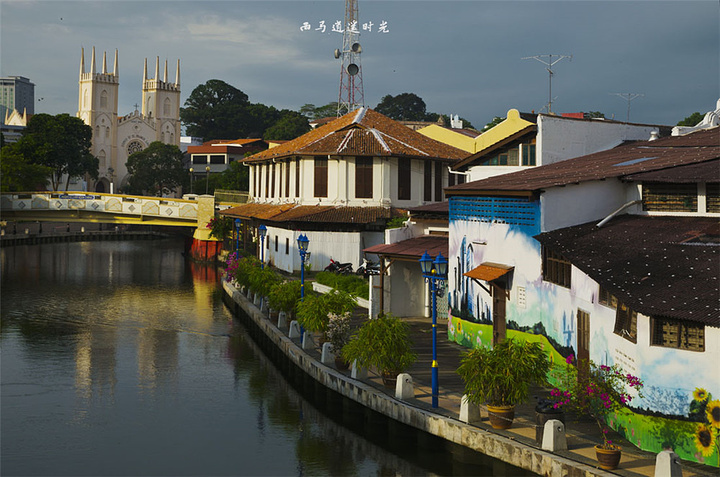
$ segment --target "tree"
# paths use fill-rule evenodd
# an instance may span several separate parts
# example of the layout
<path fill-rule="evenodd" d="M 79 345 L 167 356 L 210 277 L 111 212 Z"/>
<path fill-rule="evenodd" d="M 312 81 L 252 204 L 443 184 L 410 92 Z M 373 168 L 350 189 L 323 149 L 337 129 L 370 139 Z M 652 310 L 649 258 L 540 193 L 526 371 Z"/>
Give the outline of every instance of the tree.
<path fill-rule="evenodd" d="M 484 126 L 483 131 L 484 132 L 489 131 L 487 130 L 491 129 L 505 120 L 507 118 L 496 116 L 491 120 L 491 121 Z"/>
<path fill-rule="evenodd" d="M 227 169 L 219 175 L 219 179 L 217 184 L 217 188 L 229 190 L 249 191 L 249 176 L 248 167 L 238 161 L 234 161 L 229 164 L 228 169 Z"/>
<path fill-rule="evenodd" d="M 128 183 L 129 193 L 147 193 L 161 195 L 166 192 L 174 190 L 184 183 L 187 174 L 183 162 L 183 152 L 176 146 L 154 141 L 144 150 L 131 154 L 127 162 L 127 169 L 131 176 Z"/>
<path fill-rule="evenodd" d="M 294 111 L 284 111 L 284 114 L 273 125 L 266 129 L 262 137 L 266 140 L 290 140 L 308 132 L 311 128 L 306 117 Z"/>
<path fill-rule="evenodd" d="M 79 118 L 64 114 L 55 115 L 37 114 L 30 118 L 21 138 L 16 144 L 17 151 L 30 163 L 49 167 L 52 171 L 50 178 L 53 190 L 57 191 L 60 185 L 60 181 L 65 174 L 66 178 L 65 190 L 71 178 L 87 175 L 96 180 L 98 176 L 99 160 L 90 153 L 92 141 L 92 129 Z"/>
<path fill-rule="evenodd" d="M 315 120 L 328 117 L 336 117 L 338 109 L 338 102 L 332 102 L 322 106 L 317 107 L 313 104 L 306 104 L 301 107 L 299 113 L 311 120 Z"/>
<path fill-rule="evenodd" d="M 388 95 L 383 97 L 380 103 L 376 106 L 375 110 L 380 113 L 392 119 L 400 121 L 423 121 L 427 120 L 426 105 L 424 101 L 418 96 L 413 93 L 402 93 L 396 96 Z"/>
<path fill-rule="evenodd" d="M 51 167 L 29 163 L 19 150 L 16 144 L 11 144 L 0 148 L 0 190 L 4 193 L 8 192 L 31 191 L 43 187 L 52 173 Z"/>
<path fill-rule="evenodd" d="M 246 136 L 252 121 L 248 109 L 250 105 L 249 98 L 245 93 L 221 80 L 211 79 L 204 84 L 196 87 L 185 102 L 185 107 L 180 109 L 180 119 L 186 126 L 187 135 L 201 137 L 205 140 L 220 139 L 232 139 Z"/>
<path fill-rule="evenodd" d="M 695 112 L 677 123 L 677 126 L 687 126 L 691 127 L 695 126 L 703 120 L 704 116 L 699 112 Z"/>

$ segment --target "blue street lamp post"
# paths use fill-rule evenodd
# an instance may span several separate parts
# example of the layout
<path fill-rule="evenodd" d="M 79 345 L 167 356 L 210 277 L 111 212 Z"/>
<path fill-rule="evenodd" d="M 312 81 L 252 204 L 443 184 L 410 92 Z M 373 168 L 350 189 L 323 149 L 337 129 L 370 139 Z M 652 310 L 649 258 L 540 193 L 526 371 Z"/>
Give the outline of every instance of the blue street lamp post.
<path fill-rule="evenodd" d="M 307 250 L 308 248 L 309 240 L 305 234 L 301 234 L 297 239 L 298 249 L 300 255 L 301 261 L 301 301 L 304 301 L 304 279 L 305 261 L 309 253 Z"/>
<path fill-rule="evenodd" d="M 241 220 L 239 219 L 235 219 L 234 224 L 235 224 L 236 238 L 236 253 L 239 254 L 240 231 L 241 224 Z"/>
<path fill-rule="evenodd" d="M 265 238 L 267 234 L 267 227 L 263 224 L 262 224 L 258 227 L 258 231 L 261 239 L 261 269 L 264 269 L 264 253 L 265 245 L 264 247 L 265 239 Z"/>
<path fill-rule="evenodd" d="M 442 288 L 447 277 L 447 259 L 439 253 L 434 262 L 426 250 L 420 259 L 421 270 L 426 283 L 430 283 L 430 290 L 432 297 L 432 355 L 431 376 L 432 408 L 438 408 L 438 374 L 437 351 L 437 295 L 442 296 Z"/>

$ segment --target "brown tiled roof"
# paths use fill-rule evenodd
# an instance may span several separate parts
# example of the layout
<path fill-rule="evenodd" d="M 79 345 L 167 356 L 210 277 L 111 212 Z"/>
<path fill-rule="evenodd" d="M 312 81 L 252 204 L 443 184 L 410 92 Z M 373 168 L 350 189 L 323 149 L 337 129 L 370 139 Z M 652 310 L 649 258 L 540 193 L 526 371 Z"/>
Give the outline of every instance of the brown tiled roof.
<path fill-rule="evenodd" d="M 419 214 L 417 215 L 426 214 L 440 214 L 449 215 L 449 203 L 447 200 L 442 202 L 437 202 L 407 209 L 412 215 Z"/>
<path fill-rule="evenodd" d="M 655 171 L 688 164 L 699 163 L 720 158 L 720 126 L 683 136 L 673 136 L 650 141 L 638 141 L 612 149 L 568 160 L 458 185 L 445 189 L 447 196 L 483 193 L 485 191 L 536 191 L 551 187 L 568 185 L 588 181 L 627 176 L 642 172 Z"/>
<path fill-rule="evenodd" d="M 437 236 L 426 235 L 405 240 L 391 244 L 380 244 L 362 250 L 366 253 L 376 254 L 396 258 L 408 260 L 419 260 L 422 255 L 426 250 L 434 260 L 438 253 L 442 253 L 446 259 L 448 256 L 448 237 L 444 236 Z"/>
<path fill-rule="evenodd" d="M 648 316 L 658 316 L 686 320 L 720 327 L 720 246 L 718 242 L 718 219 L 710 217 L 672 217 L 623 215 L 615 218 L 599 229 L 594 222 L 544 233 L 536 237 L 543 245 L 560 254 L 632 309 Z"/>
<path fill-rule="evenodd" d="M 297 138 L 244 159 L 245 163 L 298 155 L 362 155 L 415 157 L 452 162 L 466 157 L 468 153 L 425 136 L 371 109 L 361 108 L 316 128 Z"/>
<path fill-rule="evenodd" d="M 720 182 L 720 159 L 716 159 L 696 164 L 693 164 L 655 171 L 633 174 L 623 177 L 623 180 L 643 182 L 666 182 L 679 183 Z"/>
<path fill-rule="evenodd" d="M 359 207 L 287 204 L 280 205 L 250 203 L 220 211 L 221 215 L 246 219 L 255 219 L 276 222 L 303 222 L 349 224 L 371 224 L 382 220 L 406 216 L 406 211 L 401 209 L 381 207 Z"/>

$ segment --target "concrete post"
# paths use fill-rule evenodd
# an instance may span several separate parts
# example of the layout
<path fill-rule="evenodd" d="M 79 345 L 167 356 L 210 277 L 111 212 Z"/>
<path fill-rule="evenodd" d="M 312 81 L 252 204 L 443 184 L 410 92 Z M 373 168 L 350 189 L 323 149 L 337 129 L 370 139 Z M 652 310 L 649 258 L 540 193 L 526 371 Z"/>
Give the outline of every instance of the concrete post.
<path fill-rule="evenodd" d="M 568 450 L 564 424 L 560 420 L 552 419 L 545 422 L 542 444 L 542 449 L 553 452 L 561 450 Z"/>
<path fill-rule="evenodd" d="M 332 344 L 328 342 L 324 342 L 322 346 L 321 358 L 321 362 L 326 365 L 334 363 L 335 356 L 332 349 Z"/>
<path fill-rule="evenodd" d="M 402 373 L 397 376 L 395 395 L 395 398 L 401 400 L 406 400 L 414 397 L 414 387 L 412 378 L 410 374 Z"/>
<path fill-rule="evenodd" d="M 481 422 L 481 411 L 479 406 L 475 404 L 470 403 L 467 395 L 463 395 L 461 401 L 460 413 L 459 417 L 461 421 L 470 424 L 475 424 Z"/>
<path fill-rule="evenodd" d="M 301 337 L 300 326 L 297 320 L 292 320 L 290 324 L 289 332 L 288 334 L 289 338 L 299 338 Z"/>
<path fill-rule="evenodd" d="M 654 477 L 682 477 L 682 469 L 678 455 L 670 450 L 665 450 L 658 453 L 656 460 Z"/>
<path fill-rule="evenodd" d="M 281 310 L 278 314 L 278 318 L 277 325 L 278 329 L 284 329 L 288 326 L 287 321 L 287 313 Z"/>
<path fill-rule="evenodd" d="M 303 332 L 301 348 L 304 350 L 313 349 L 315 348 L 315 344 L 314 339 L 311 333 L 307 331 Z"/>
<path fill-rule="evenodd" d="M 367 369 L 359 367 L 356 360 L 352 362 L 351 377 L 351 378 L 356 379 L 366 379 L 367 377 Z"/>

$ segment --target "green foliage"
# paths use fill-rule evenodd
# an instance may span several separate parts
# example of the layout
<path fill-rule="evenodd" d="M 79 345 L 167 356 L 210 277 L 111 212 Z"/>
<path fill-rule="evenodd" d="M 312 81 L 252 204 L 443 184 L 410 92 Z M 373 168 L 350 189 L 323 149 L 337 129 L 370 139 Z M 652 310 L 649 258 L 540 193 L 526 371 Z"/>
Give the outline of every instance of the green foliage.
<path fill-rule="evenodd" d="M 260 296 L 267 297 L 274 286 L 282 281 L 281 277 L 269 267 L 262 268 L 258 262 L 253 262 L 253 266 L 249 267 L 243 271 L 247 274 L 248 285 L 251 290 L 259 294 Z"/>
<path fill-rule="evenodd" d="M 605 118 L 605 114 L 599 111 L 591 111 L 585 114 L 586 119 L 587 118 Z"/>
<path fill-rule="evenodd" d="M 229 164 L 228 169 L 227 169 L 217 176 L 217 182 L 213 186 L 213 192 L 216 188 L 221 189 L 245 191 L 249 191 L 249 168 L 243 165 L 238 161 L 234 161 Z"/>
<path fill-rule="evenodd" d="M 311 128 L 306 117 L 294 111 L 285 111 L 283 114 L 275 123 L 265 130 L 263 137 L 266 140 L 290 140 L 308 132 Z"/>
<path fill-rule="evenodd" d="M 15 146 L 15 151 L 23 156 L 28 163 L 49 167 L 52 171 L 50 178 L 53 190 L 59 190 L 61 177 L 67 173 L 65 189 L 67 189 L 70 179 L 87 175 L 94 179 L 98 177 L 99 160 L 90 153 L 92 142 L 92 129 L 79 118 L 64 114 L 55 115 L 41 114 L 31 116 L 27 126 L 23 131 L 23 135 Z"/>
<path fill-rule="evenodd" d="M 677 126 L 686 126 L 690 127 L 695 126 L 703 120 L 704 115 L 699 112 L 695 112 L 677 123 Z"/>
<path fill-rule="evenodd" d="M 289 280 L 277 284 L 272 287 L 268 296 L 270 308 L 288 313 L 294 313 L 297 305 L 300 301 L 301 295 L 301 282 L 298 280 Z"/>
<path fill-rule="evenodd" d="M 341 314 L 330 313 L 328 317 L 328 323 L 326 333 L 328 341 L 332 344 L 333 350 L 339 357 L 342 349 L 349 341 L 351 333 L 351 323 L 350 312 L 346 312 Z"/>
<path fill-rule="evenodd" d="M 328 117 L 333 117 L 337 116 L 338 106 L 338 102 L 332 102 L 322 106 L 317 107 L 313 104 L 305 104 L 300 108 L 299 113 L 311 120 L 315 120 Z"/>
<path fill-rule="evenodd" d="M 375 108 L 376 111 L 392 119 L 400 121 L 402 120 L 409 121 L 423 121 L 427 120 L 426 104 L 420 97 L 413 93 L 401 93 L 396 96 L 388 95 L 384 96 Z"/>
<path fill-rule="evenodd" d="M 367 299 L 369 294 L 368 287 L 368 282 L 363 278 L 356 275 L 343 275 L 327 271 L 321 271 L 316 274 L 315 279 L 318 283 L 349 293 L 351 295 Z"/>
<path fill-rule="evenodd" d="M 128 183 L 129 193 L 147 193 L 153 195 L 159 195 L 174 190 L 185 182 L 187 172 L 183 164 L 183 152 L 176 146 L 154 141 L 144 150 L 131 154 L 127 162 L 127 168 L 131 176 Z"/>
<path fill-rule="evenodd" d="M 468 400 L 476 405 L 486 403 L 496 406 L 512 406 L 522 403 L 528 398 L 530 385 L 545 385 L 547 381 L 547 375 L 551 366 L 547 355 L 540 344 L 536 342 L 520 341 L 509 338 L 491 348 L 476 348 L 465 353 L 462 358 L 460 366 L 457 371 L 465 383 L 465 392 L 468 396 Z"/>
<path fill-rule="evenodd" d="M 417 360 L 417 355 L 413 352 L 410 334 L 409 325 L 391 314 L 386 314 L 366 321 L 362 325 L 351 337 L 350 341 L 342 348 L 341 355 L 348 362 L 356 361 L 360 367 L 369 368 L 374 366 L 382 373 L 392 374 L 396 375 L 408 369 Z"/>
<path fill-rule="evenodd" d="M 215 238 L 219 240 L 223 240 L 231 235 L 233 231 L 234 223 L 233 219 L 228 216 L 218 216 L 220 217 L 215 217 L 207 224 L 207 228 L 210 229 L 210 236 Z"/>
<path fill-rule="evenodd" d="M 505 120 L 507 118 L 503 117 L 495 116 L 491 121 L 484 126 L 483 131 L 484 132 L 489 131 L 487 130 L 491 129 Z"/>
<path fill-rule="evenodd" d="M 298 321 L 302 326 L 310 331 L 317 332 L 325 332 L 327 328 L 330 313 L 341 314 L 347 312 L 352 312 L 356 305 L 356 299 L 346 292 L 336 290 L 325 294 L 306 294 L 304 300 L 297 304 L 297 317 Z"/>
<path fill-rule="evenodd" d="M 393 217 L 393 218 L 389 220 L 386 224 L 386 229 L 398 228 L 403 227 L 408 218 L 404 217 Z"/>
<path fill-rule="evenodd" d="M 51 167 L 30 163 L 19 151 L 15 144 L 11 144 L 0 149 L 0 190 L 4 193 L 8 192 L 31 191 L 40 189 L 44 190 L 47 180 L 52 173 Z"/>

